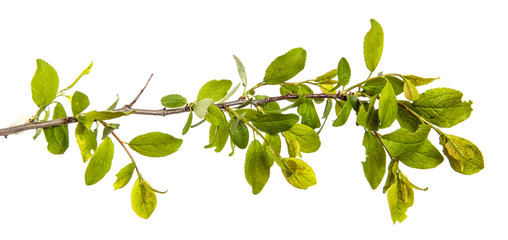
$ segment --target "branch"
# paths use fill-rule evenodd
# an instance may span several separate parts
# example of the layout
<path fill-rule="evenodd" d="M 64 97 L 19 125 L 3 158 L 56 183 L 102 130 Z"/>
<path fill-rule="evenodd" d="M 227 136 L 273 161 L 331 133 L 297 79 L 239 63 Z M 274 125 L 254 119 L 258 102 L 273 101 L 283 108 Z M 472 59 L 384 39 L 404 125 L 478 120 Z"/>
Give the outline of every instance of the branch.
<path fill-rule="evenodd" d="M 70 116 L 70 117 L 40 122 L 33 122 L 6 128 L 0 129 L 0 136 L 4 136 L 5 138 L 9 135 L 29 130 L 42 128 L 46 128 L 69 124 L 79 122 L 75 117 Z M 122 111 L 120 112 L 135 111 L 131 114 L 159 116 L 164 116 L 182 113 L 191 111 L 188 106 L 179 108 L 154 110 L 150 109 L 140 109 L 130 108 L 128 104 L 122 108 L 113 110 L 114 111 Z M 296 99 L 301 95 L 296 95 L 288 94 L 288 95 L 273 97 L 269 97 L 258 100 L 253 100 L 250 104 L 254 106 L 267 103 L 291 99 Z M 335 99 L 346 100 L 346 96 L 339 93 L 337 94 L 326 94 L 322 93 L 318 94 L 307 94 L 305 98 L 324 98 L 331 98 Z M 225 109 L 229 107 L 237 106 L 245 103 L 248 99 L 239 99 L 237 100 L 218 104 L 214 104 L 221 109 Z"/>

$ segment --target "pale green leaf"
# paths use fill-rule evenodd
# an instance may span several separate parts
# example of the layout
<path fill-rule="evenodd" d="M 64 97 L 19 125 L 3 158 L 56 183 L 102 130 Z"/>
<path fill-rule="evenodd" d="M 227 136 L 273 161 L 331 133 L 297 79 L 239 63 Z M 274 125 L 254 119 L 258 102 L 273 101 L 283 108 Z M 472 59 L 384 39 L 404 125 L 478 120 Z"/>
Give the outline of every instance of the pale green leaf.
<path fill-rule="evenodd" d="M 51 65 L 41 59 L 37 59 L 37 68 L 35 73 L 32 79 L 31 84 L 32 98 L 34 102 L 39 108 L 46 105 L 50 104 L 56 97 L 58 91 L 59 83 L 59 79 L 57 73 Z"/>
<path fill-rule="evenodd" d="M 266 70 L 264 78 L 264 82 L 268 84 L 279 84 L 284 82 L 292 78 L 304 69 L 306 60 L 306 51 L 302 48 L 295 48 L 282 55 L 278 57 L 270 64 Z"/>
<path fill-rule="evenodd" d="M 337 76 L 337 69 L 334 69 L 320 76 L 315 79 L 316 82 L 324 84 L 327 83 L 332 83 L 332 79 Z"/>
<path fill-rule="evenodd" d="M 208 112 L 208 108 L 215 102 L 213 100 L 209 98 L 205 98 L 198 101 L 193 104 L 192 108 L 197 117 L 202 118 L 204 118 L 207 114 Z"/>
<path fill-rule="evenodd" d="M 457 136 L 451 135 L 446 134 L 440 138 L 440 143 L 443 147 L 443 152 L 448 159 L 452 168 L 457 172 L 464 174 L 469 175 L 477 173 L 484 168 L 484 163 L 483 156 L 481 152 L 478 147 L 468 140 Z"/>
<path fill-rule="evenodd" d="M 213 102 L 216 102 L 220 100 L 226 96 L 228 92 L 232 85 L 232 82 L 229 80 L 222 79 L 224 80 L 212 80 L 208 82 L 204 85 L 201 88 L 198 93 L 197 100 L 197 101 L 208 98 L 213 100 Z"/>
<path fill-rule="evenodd" d="M 44 128 L 43 130 L 47 143 L 48 143 L 47 148 L 50 153 L 55 154 L 63 154 L 67 149 L 69 145 L 68 125 L 61 125 L 59 126 Z M 57 103 L 54 109 L 53 115 L 53 119 L 58 119 L 67 117 L 65 110 L 62 104 Z"/>
<path fill-rule="evenodd" d="M 241 81 L 243 86 L 246 87 L 247 85 L 247 79 L 244 65 L 243 64 L 237 56 L 233 55 L 233 56 L 235 60 L 238 71 L 240 78 Z"/>
<path fill-rule="evenodd" d="M 397 112 L 398 108 L 396 96 L 394 91 L 389 81 L 387 81 L 385 86 L 381 93 L 379 100 L 379 111 L 378 115 L 379 115 L 380 124 L 379 128 L 386 128 L 390 126 L 395 120 L 397 116 Z"/>
<path fill-rule="evenodd" d="M 77 91 L 75 91 L 71 99 L 71 104 L 72 112 L 74 116 L 80 113 L 86 109 L 89 105 L 90 104 L 88 96 L 81 92 Z"/>
<path fill-rule="evenodd" d="M 114 154 L 114 144 L 109 137 L 104 139 L 95 152 L 91 158 L 85 172 L 85 181 L 86 185 L 92 185 L 100 181 L 109 171 L 111 167 Z"/>
<path fill-rule="evenodd" d="M 150 132 L 136 137 L 131 140 L 128 144 L 130 148 L 142 155 L 150 157 L 164 157 L 169 155 L 177 151 L 180 147 L 182 143 L 182 139 L 176 138 L 168 134 L 159 132 Z"/>
<path fill-rule="evenodd" d="M 157 204 L 157 198 L 155 193 L 149 184 L 143 178 L 138 178 L 134 184 L 131 193 L 131 204 L 132 208 L 137 215 L 142 218 L 147 219 L 149 218 L 155 209 Z"/>
<path fill-rule="evenodd" d="M 228 129 L 233 143 L 241 149 L 245 149 L 248 145 L 249 139 L 249 131 L 245 123 L 237 118 L 236 117 L 230 119 Z"/>
<path fill-rule="evenodd" d="M 184 97 L 178 94 L 170 94 L 161 98 L 161 104 L 166 107 L 171 108 L 176 108 L 184 106 L 187 102 L 187 99 Z"/>
<path fill-rule="evenodd" d="M 289 183 L 296 188 L 302 189 L 306 189 L 311 186 L 317 184 L 316 177 L 314 172 L 312 168 L 306 163 L 300 159 L 296 158 L 284 158 L 283 160 L 285 164 L 288 168 L 282 171 L 284 176 Z"/>
<path fill-rule="evenodd" d="M 130 163 L 123 168 L 116 174 L 117 180 L 113 183 L 114 190 L 117 190 L 122 188 L 127 185 L 132 177 L 133 173 L 135 169 L 135 165 L 134 163 Z"/>
<path fill-rule="evenodd" d="M 437 88 L 435 89 L 431 89 L 421 94 L 420 98 L 413 102 L 412 109 L 422 117 L 431 123 L 441 127 L 451 127 L 469 118 L 472 111 L 472 101 L 467 102 L 463 102 L 462 99 L 463 94 L 459 91 L 447 88 Z"/>
<path fill-rule="evenodd" d="M 255 140 L 251 142 L 247 151 L 245 162 L 245 175 L 247 182 L 251 185 L 253 194 L 259 194 L 267 182 L 269 178 L 270 174 L 270 166 L 265 149 L 259 141 Z"/>
<path fill-rule="evenodd" d="M 364 135 L 363 141 L 363 145 L 366 150 L 366 161 L 362 163 L 363 168 L 365 176 L 369 183 L 372 189 L 376 189 L 381 182 L 384 176 L 386 169 L 386 156 L 385 151 L 382 144 L 378 138 L 371 132 L 366 131 Z"/>
<path fill-rule="evenodd" d="M 417 76 L 411 75 L 406 75 L 402 77 L 409 80 L 416 86 L 420 86 L 428 84 L 434 81 L 435 80 L 439 79 L 439 77 L 437 78 L 425 78 Z"/>
<path fill-rule="evenodd" d="M 371 29 L 369 31 L 366 35 L 364 41 L 364 56 L 366 65 L 368 69 L 372 72 L 375 70 L 381 58 L 382 52 L 383 52 L 384 36 L 383 30 L 381 26 L 378 22 L 373 19 L 370 20 L 371 25 Z"/>
<path fill-rule="evenodd" d="M 81 74 L 77 77 L 73 83 L 64 89 L 59 92 L 62 92 L 66 91 L 72 88 L 81 78 L 81 77 L 90 73 L 93 65 L 93 61 L 92 61 L 87 68 L 84 69 Z"/>

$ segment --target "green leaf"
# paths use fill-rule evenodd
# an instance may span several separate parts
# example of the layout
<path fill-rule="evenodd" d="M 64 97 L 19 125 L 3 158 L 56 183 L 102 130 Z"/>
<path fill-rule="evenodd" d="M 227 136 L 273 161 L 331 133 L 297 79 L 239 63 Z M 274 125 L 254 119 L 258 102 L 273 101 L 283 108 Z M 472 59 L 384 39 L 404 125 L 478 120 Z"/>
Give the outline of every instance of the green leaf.
<path fill-rule="evenodd" d="M 89 105 L 90 104 L 89 99 L 84 93 L 77 91 L 75 91 L 71 99 L 71 104 L 72 112 L 74 116 L 80 113 L 86 109 Z"/>
<path fill-rule="evenodd" d="M 379 128 L 386 128 L 390 126 L 395 120 L 397 116 L 397 112 L 398 108 L 396 96 L 394 91 L 389 81 L 387 81 L 385 86 L 381 93 L 379 101 L 379 116 L 380 124 Z"/>
<path fill-rule="evenodd" d="M 412 154 L 408 156 L 403 156 L 398 159 L 409 167 L 420 169 L 428 169 L 435 168 L 443 162 L 444 158 L 436 147 L 427 139 L 425 139 L 422 145 Z"/>
<path fill-rule="evenodd" d="M 251 185 L 252 189 L 252 193 L 256 195 L 260 193 L 267 182 L 269 178 L 270 174 L 270 166 L 265 149 L 258 140 L 253 140 L 249 146 L 246 156 L 245 163 L 245 175 L 247 182 Z"/>
<path fill-rule="evenodd" d="M 273 134 L 286 131 L 288 130 L 297 123 L 299 119 L 298 115 L 294 114 L 267 113 L 266 114 L 259 115 L 252 118 L 251 119 L 252 124 L 259 130 L 266 133 Z"/>
<path fill-rule="evenodd" d="M 51 103 L 56 97 L 59 85 L 59 79 L 57 73 L 51 65 L 41 59 L 37 59 L 37 68 L 35 73 L 32 79 L 31 84 L 32 98 L 34 102 L 39 108 L 43 106 Z"/>
<path fill-rule="evenodd" d="M 107 110 L 114 110 L 116 107 L 118 103 L 119 99 L 119 95 L 117 93 L 117 98 L 115 102 L 108 107 Z"/>
<path fill-rule="evenodd" d="M 408 99 L 410 101 L 418 100 L 419 96 L 419 92 L 411 81 L 407 79 L 404 79 L 404 94 L 407 100 Z"/>
<path fill-rule="evenodd" d="M 369 31 L 366 35 L 364 41 L 364 52 L 365 62 L 368 69 L 372 72 L 375 70 L 381 58 L 382 52 L 383 52 L 384 36 L 383 30 L 381 26 L 378 22 L 373 19 L 370 20 L 371 25 L 371 29 Z"/>
<path fill-rule="evenodd" d="M 280 154 L 281 150 L 281 140 L 279 134 L 266 134 L 265 137 L 265 139 L 267 139 L 271 147 L 274 150 L 278 153 Z M 264 144 L 265 145 L 267 145 L 266 141 Z"/>
<path fill-rule="evenodd" d="M 333 103 L 331 99 L 327 99 L 326 101 L 325 108 L 324 110 L 322 119 L 324 119 L 328 118 L 329 115 L 333 106 Z"/>
<path fill-rule="evenodd" d="M 134 163 L 130 163 L 123 168 L 116 174 L 117 180 L 113 183 L 114 190 L 117 190 L 122 188 L 127 185 L 132 177 L 135 168 L 135 164 Z"/>
<path fill-rule="evenodd" d="M 386 155 L 383 146 L 378 138 L 371 132 L 366 131 L 364 135 L 363 141 L 363 145 L 366 150 L 366 161 L 362 163 L 363 168 L 365 176 L 369 183 L 372 189 L 376 189 L 381 182 L 384 176 L 386 169 Z"/>
<path fill-rule="evenodd" d="M 209 144 L 204 148 L 207 148 L 216 147 L 214 151 L 217 152 L 223 151 L 222 150 L 226 144 L 229 137 L 228 125 L 221 125 L 219 126 L 213 125 L 210 126 L 209 135 Z"/>
<path fill-rule="evenodd" d="M 189 131 L 192 124 L 193 112 L 191 108 L 189 114 L 189 115 L 183 129 L 182 130 L 182 135 L 184 135 Z"/>
<path fill-rule="evenodd" d="M 205 98 L 198 101 L 193 104 L 192 109 L 196 115 L 197 116 L 200 118 L 204 118 L 207 115 L 209 106 L 213 105 L 214 101 L 213 100 L 209 98 Z"/>
<path fill-rule="evenodd" d="M 443 147 L 443 152 L 448 159 L 452 168 L 457 172 L 468 175 L 474 174 L 478 172 L 484 168 L 484 163 L 483 156 L 481 152 L 478 147 L 468 140 L 457 136 L 447 134 L 440 137 L 440 143 Z"/>
<path fill-rule="evenodd" d="M 239 75 L 243 86 L 246 87 L 247 85 L 247 79 L 244 65 L 243 64 L 237 56 L 233 55 L 233 56 L 235 60 Z"/>
<path fill-rule="evenodd" d="M 142 155 L 150 157 L 164 157 L 169 155 L 177 151 L 180 147 L 182 143 L 182 139 L 176 138 L 168 134 L 159 132 L 150 132 L 136 137 L 131 140 L 128 144 L 130 148 Z"/>
<path fill-rule="evenodd" d="M 240 83 L 239 83 L 230 91 L 229 92 L 219 103 L 222 103 L 226 101 L 235 94 L 238 89 L 240 85 Z"/>
<path fill-rule="evenodd" d="M 439 127 L 451 127 L 469 118 L 472 111 L 472 101 L 467 102 L 463 102 L 462 99 L 463 94 L 459 91 L 447 88 L 437 88 L 428 90 L 421 95 L 419 99 L 413 102 L 412 109 L 423 118 Z"/>
<path fill-rule="evenodd" d="M 351 103 L 351 99 L 352 98 L 348 97 L 344 105 L 338 114 L 338 118 L 333 122 L 332 126 L 334 127 L 338 127 L 343 125 L 346 123 L 351 111 L 352 107 Z M 338 101 L 336 107 L 336 113 L 337 111 L 337 106 L 341 106 L 340 105 Z"/>
<path fill-rule="evenodd" d="M 249 131 L 247 127 L 244 122 L 239 119 L 235 117 L 230 119 L 228 128 L 231 139 L 235 145 L 242 149 L 244 149 L 248 146 L 249 138 Z"/>
<path fill-rule="evenodd" d="M 87 113 L 82 113 L 76 116 L 77 120 L 82 123 L 88 128 L 90 128 L 92 123 L 97 120 L 109 120 L 117 118 L 124 116 L 126 116 L 134 112 L 135 111 L 111 111 L 113 110 L 99 111 L 94 110 Z"/>
<path fill-rule="evenodd" d="M 66 125 L 54 126 L 56 127 L 44 128 L 43 130 L 46 140 L 48 144 L 47 148 L 50 153 L 55 154 L 63 154 L 67 149 L 69 145 L 68 126 Z M 57 103 L 54 109 L 53 119 L 58 119 L 67 117 L 65 110 L 62 104 Z"/>
<path fill-rule="evenodd" d="M 104 128 L 103 130 L 103 134 L 101 140 L 105 139 L 110 134 L 114 131 L 114 130 L 119 129 L 120 124 L 107 124 Z"/>
<path fill-rule="evenodd" d="M 418 129 L 419 125 L 423 123 L 417 116 L 413 115 L 413 114 L 403 107 L 399 106 L 397 113 L 397 120 L 401 128 L 405 128 L 412 132 L 416 131 Z M 406 101 L 401 101 L 405 106 L 409 105 L 411 104 Z"/>
<path fill-rule="evenodd" d="M 114 154 L 114 145 L 109 137 L 101 143 L 91 158 L 85 172 L 85 181 L 86 185 L 92 185 L 100 181 L 109 171 L 111 167 Z"/>
<path fill-rule="evenodd" d="M 362 126 L 371 131 L 377 131 L 379 127 L 379 123 L 378 110 L 374 109 L 374 106 L 376 101 L 377 95 L 371 98 L 367 110 L 365 110 L 365 106 L 363 103 L 360 107 L 357 118 L 357 123 Z"/>
<path fill-rule="evenodd" d="M 312 99 L 306 99 L 305 102 L 299 105 L 297 111 L 298 113 L 301 117 L 301 123 L 308 126 L 312 128 L 319 128 L 321 125 L 320 119 L 318 115 Z"/>
<path fill-rule="evenodd" d="M 161 100 L 161 104 L 166 107 L 171 108 L 176 108 L 184 106 L 187 102 L 187 99 L 182 96 L 178 94 L 169 94 L 171 95 L 164 96 Z"/>
<path fill-rule="evenodd" d="M 417 151 L 424 143 L 428 136 L 431 127 L 422 123 L 416 132 L 412 132 L 404 128 L 399 129 L 391 133 L 382 136 L 382 140 L 392 157 L 395 158 L 406 157 L 411 155 Z"/>
<path fill-rule="evenodd" d="M 88 128 L 85 127 L 82 123 L 78 123 L 78 124 L 75 130 L 75 136 L 84 162 L 88 161 L 92 156 L 92 150 L 95 151 L 97 147 L 97 137 L 95 133 Z"/>
<path fill-rule="evenodd" d="M 157 198 L 155 193 L 149 184 L 143 178 L 138 178 L 135 183 L 132 189 L 131 196 L 131 204 L 132 208 L 137 215 L 142 218 L 147 219 L 149 218 L 155 209 L 157 204 Z"/>
<path fill-rule="evenodd" d="M 216 106 L 214 105 L 210 105 L 208 108 L 208 113 L 205 117 L 206 120 L 213 125 L 218 126 L 228 126 L 228 122 L 225 117 L 223 112 Z"/>
<path fill-rule="evenodd" d="M 341 86 L 345 86 L 349 83 L 351 75 L 351 70 L 348 61 L 343 57 L 339 60 L 337 71 L 338 69 L 338 77 L 339 81 L 338 85 Z"/>
<path fill-rule="evenodd" d="M 290 134 L 285 134 L 284 136 L 286 143 L 289 157 L 295 157 L 300 156 L 301 158 L 300 144 L 294 135 Z"/>
<path fill-rule="evenodd" d="M 395 95 L 397 95 L 401 94 L 404 90 L 404 82 L 398 78 L 393 76 L 381 76 L 383 77 L 379 77 L 371 78 L 370 81 L 363 85 L 362 88 L 364 91 L 370 95 L 373 95 L 380 94 L 386 85 L 387 80 L 391 84 L 395 93 Z"/>
<path fill-rule="evenodd" d="M 59 92 L 62 92 L 66 91 L 72 88 L 81 78 L 81 77 L 90 73 L 93 65 L 93 61 L 92 61 L 87 68 L 82 71 L 82 72 L 76 79 L 73 83 L 64 89 Z"/>
<path fill-rule="evenodd" d="M 280 111 L 280 107 L 278 103 L 276 102 L 268 102 L 270 103 L 265 103 L 259 104 L 259 108 L 260 107 L 266 112 L 275 112 Z M 265 95 L 257 95 L 253 97 L 256 99 L 254 100 L 261 100 L 269 97 Z"/>
<path fill-rule="evenodd" d="M 439 77 L 437 78 L 424 78 L 412 75 L 407 75 L 403 76 L 404 79 L 408 79 L 410 81 L 416 86 L 420 86 L 428 84 L 434 81 L 435 80 L 439 79 Z"/>
<path fill-rule="evenodd" d="M 232 85 L 232 82 L 229 80 L 224 80 L 212 80 L 208 82 L 204 85 L 201 88 L 198 93 L 197 100 L 198 101 L 204 99 L 209 98 L 213 100 L 213 102 L 216 102 L 220 100 L 226 96 L 228 92 Z"/>
<path fill-rule="evenodd" d="M 285 164 L 288 168 L 282 171 L 284 176 L 289 183 L 296 188 L 302 189 L 306 189 L 311 186 L 317 184 L 316 177 L 314 172 L 312 168 L 306 163 L 300 159 L 296 158 L 284 158 L 283 160 Z"/>
<path fill-rule="evenodd" d="M 397 221 L 400 222 L 404 221 L 407 217 L 406 213 L 408 208 L 412 206 L 414 202 L 414 192 L 411 186 L 405 181 L 399 179 L 393 184 L 388 188 L 387 195 L 392 220 L 393 220 L 394 225 Z"/>
<path fill-rule="evenodd" d="M 306 51 L 302 48 L 294 48 L 283 55 L 278 57 L 270 64 L 266 70 L 264 78 L 265 83 L 274 85 L 282 83 L 292 78 L 304 69 L 306 60 Z"/>
<path fill-rule="evenodd" d="M 306 102 L 306 96 L 305 94 L 301 94 L 296 101 L 289 105 L 281 109 L 269 111 L 265 111 L 265 112 L 276 113 L 280 113 L 295 107 L 297 107 L 302 104 Z"/>
<path fill-rule="evenodd" d="M 295 124 L 294 126 L 289 129 L 289 130 L 284 132 L 284 134 L 287 138 L 287 135 L 291 135 L 299 142 L 300 150 L 301 152 L 308 153 L 316 152 L 320 147 L 321 146 L 321 142 L 318 134 L 311 128 L 306 125 L 300 124 Z"/>

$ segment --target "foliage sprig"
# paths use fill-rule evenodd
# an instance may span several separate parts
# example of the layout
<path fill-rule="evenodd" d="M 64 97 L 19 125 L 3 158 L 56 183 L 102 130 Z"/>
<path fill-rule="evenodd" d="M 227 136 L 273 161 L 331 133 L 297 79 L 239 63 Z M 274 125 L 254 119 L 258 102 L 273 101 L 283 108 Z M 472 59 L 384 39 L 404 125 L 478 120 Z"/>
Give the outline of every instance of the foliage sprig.
<path fill-rule="evenodd" d="M 320 133 L 329 117 L 334 116 L 332 127 L 344 126 L 352 114 L 356 114 L 355 124 L 364 129 L 363 143 L 366 159 L 362 165 L 367 182 L 372 189 L 377 189 L 385 178 L 382 192 L 386 193 L 393 222 L 402 222 L 406 217 L 406 210 L 414 204 L 414 190 L 428 190 L 414 185 L 399 167 L 401 163 L 409 167 L 419 169 L 432 169 L 444 162 L 444 157 L 428 138 L 430 130 L 439 134 L 439 143 L 453 170 L 459 173 L 468 175 L 477 173 L 485 167 L 481 151 L 469 140 L 445 133 L 441 128 L 450 128 L 466 120 L 472 112 L 472 101 L 462 101 L 462 92 L 448 88 L 434 88 L 420 94 L 417 87 L 431 83 L 440 78 L 426 78 L 413 75 L 375 73 L 383 51 L 384 33 L 380 24 L 372 19 L 370 29 L 364 39 L 363 52 L 369 76 L 363 81 L 349 86 L 351 70 L 346 58 L 341 58 L 336 68 L 314 79 L 297 82 L 288 82 L 305 68 L 307 52 L 302 48 L 295 48 L 276 58 L 267 68 L 263 80 L 249 89 L 244 65 L 237 56 L 233 55 L 241 81 L 233 87 L 233 81 L 225 79 L 208 81 L 200 88 L 194 101 L 189 102 L 186 97 L 172 93 L 161 98 L 162 109 L 137 109 L 133 106 L 146 88 L 151 78 L 133 101 L 121 108 L 117 108 L 118 100 L 105 110 L 85 112 L 90 102 L 87 95 L 78 91 L 67 94 L 82 77 L 91 71 L 93 62 L 67 87 L 59 91 L 59 78 L 53 67 L 43 60 L 37 59 L 37 69 L 31 82 L 32 98 L 38 109 L 34 116 L 25 123 L 0 130 L 0 135 L 6 137 L 11 134 L 36 128 L 35 139 L 43 132 L 47 143 L 47 150 L 53 154 L 63 154 L 70 145 L 68 124 L 77 123 L 74 133 L 83 162 L 87 164 L 85 174 L 85 183 L 90 186 L 100 181 L 110 171 L 114 154 L 114 144 L 111 135 L 132 160 L 117 172 L 117 180 L 112 184 L 115 190 L 123 188 L 129 183 L 135 172 L 137 176 L 132 188 L 131 201 L 134 212 L 142 218 L 149 218 L 156 208 L 158 194 L 167 193 L 152 188 L 139 169 L 129 149 L 148 157 L 165 157 L 179 150 L 183 140 L 167 133 L 153 132 L 142 134 L 125 143 L 116 134 L 120 126 L 110 121 L 133 114 L 163 116 L 188 112 L 188 118 L 183 126 L 182 135 L 205 122 L 209 122 L 209 143 L 205 147 L 221 153 L 229 142 L 232 157 L 236 148 L 246 149 L 245 166 L 245 177 L 254 194 L 259 194 L 269 179 L 274 163 L 278 166 L 289 184 L 300 189 L 307 189 L 317 183 L 314 171 L 303 159 L 303 154 L 317 152 L 321 146 Z M 279 87 L 280 96 L 256 95 L 257 90 L 263 87 Z M 59 100 L 60 96 L 70 100 L 72 113 L 70 117 Z M 243 91 L 237 100 L 228 101 L 242 87 Z M 398 125 L 398 129 L 388 133 L 382 133 L 385 129 Z M 316 106 L 324 103 L 323 115 L 318 113 Z M 194 117 L 202 119 L 193 125 Z M 287 104 L 281 108 L 280 102 Z"/>

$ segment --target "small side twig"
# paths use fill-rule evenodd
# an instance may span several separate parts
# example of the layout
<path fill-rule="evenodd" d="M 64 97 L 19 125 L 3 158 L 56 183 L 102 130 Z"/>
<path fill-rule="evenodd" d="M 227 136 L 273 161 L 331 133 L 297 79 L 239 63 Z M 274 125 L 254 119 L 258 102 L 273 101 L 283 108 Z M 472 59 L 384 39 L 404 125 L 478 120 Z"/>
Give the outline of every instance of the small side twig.
<path fill-rule="evenodd" d="M 150 81 L 153 76 L 153 74 L 151 74 L 145 85 L 140 91 L 133 101 L 129 104 L 124 106 L 126 107 L 124 108 L 131 109 L 132 107 L 137 101 L 144 91 L 148 85 Z"/>

